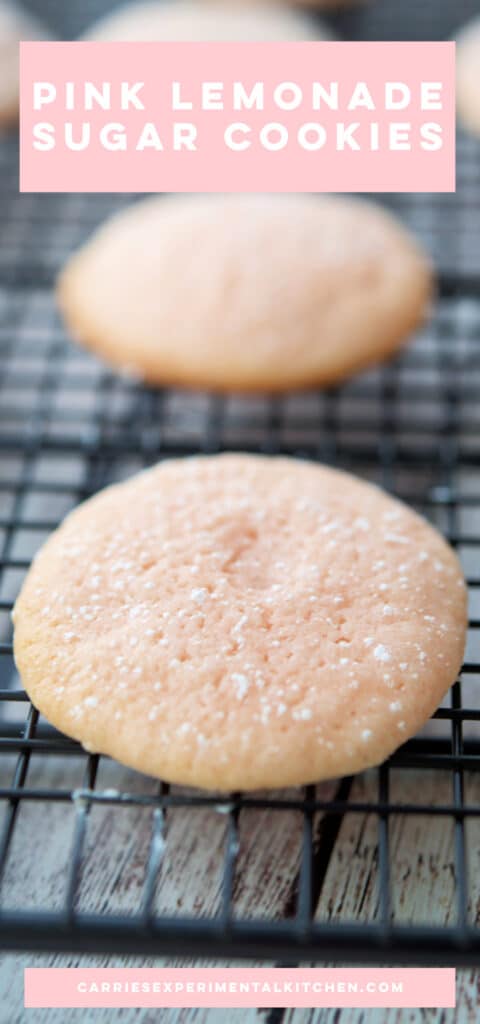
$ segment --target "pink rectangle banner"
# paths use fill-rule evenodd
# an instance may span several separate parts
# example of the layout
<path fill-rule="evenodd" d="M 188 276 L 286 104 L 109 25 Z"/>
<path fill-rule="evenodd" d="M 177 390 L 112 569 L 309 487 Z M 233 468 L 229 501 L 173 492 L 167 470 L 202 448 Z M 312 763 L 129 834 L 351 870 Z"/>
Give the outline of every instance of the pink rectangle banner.
<path fill-rule="evenodd" d="M 220 1008 L 328 1007 L 385 1008 L 453 1008 L 455 1004 L 455 971 L 451 969 L 315 968 L 188 968 L 160 969 L 108 968 L 103 969 L 61 968 L 29 968 L 25 970 L 25 1008 L 99 1008 L 103 1007 Z"/>
<path fill-rule="evenodd" d="M 455 47 L 453 43 L 349 42 L 284 43 L 76 43 L 30 42 L 21 44 L 21 191 L 28 192 L 218 192 L 428 191 L 449 192 L 455 191 Z"/>

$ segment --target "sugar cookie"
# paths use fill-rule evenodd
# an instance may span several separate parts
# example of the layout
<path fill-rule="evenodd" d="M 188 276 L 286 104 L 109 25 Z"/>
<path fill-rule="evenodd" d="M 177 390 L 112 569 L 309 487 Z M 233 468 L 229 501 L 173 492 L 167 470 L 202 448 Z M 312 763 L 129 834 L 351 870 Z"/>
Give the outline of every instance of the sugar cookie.
<path fill-rule="evenodd" d="M 280 3 L 289 4 L 306 8 L 313 8 L 319 11 L 325 10 L 330 11 L 335 11 L 339 9 L 352 8 L 367 4 L 370 0 L 270 0 L 271 3 L 276 4 Z M 243 4 L 255 7 L 257 0 L 243 0 Z M 264 3 L 269 0 L 261 0 Z"/>
<path fill-rule="evenodd" d="M 457 37 L 457 87 L 456 91 L 458 115 L 467 129 L 480 136 L 480 17 L 470 22 Z"/>
<path fill-rule="evenodd" d="M 213 0 L 201 3 L 196 0 L 167 0 L 163 2 L 148 0 L 139 4 L 129 4 L 102 18 L 89 29 L 86 38 L 101 41 L 296 41 L 317 39 L 329 35 L 328 31 L 317 24 L 309 17 L 276 4 L 261 3 L 255 8 L 239 3 L 230 4 Z"/>
<path fill-rule="evenodd" d="M 36 557 L 15 607 L 15 658 L 25 687 L 36 707 L 58 728 L 81 742 L 90 751 L 105 753 L 138 770 L 177 783 L 222 790 L 288 786 L 351 773 L 381 762 L 428 720 L 459 671 L 465 642 L 466 596 L 460 565 L 442 537 L 419 516 L 375 487 L 342 472 L 292 459 L 228 455 L 166 462 L 100 494 L 72 513 Z"/>
<path fill-rule="evenodd" d="M 37 20 L 9 0 L 0 0 L 0 127 L 15 121 L 18 115 L 19 99 L 19 44 L 21 40 L 30 40 L 46 38 L 43 28 Z"/>
<path fill-rule="evenodd" d="M 302 195 L 149 197 L 108 221 L 70 261 L 59 282 L 59 302 L 73 335 L 118 368 L 129 368 L 149 382 L 226 390 L 284 390 L 334 381 L 395 351 L 424 317 L 431 293 L 431 270 L 413 239 L 389 213 L 369 202 Z"/>

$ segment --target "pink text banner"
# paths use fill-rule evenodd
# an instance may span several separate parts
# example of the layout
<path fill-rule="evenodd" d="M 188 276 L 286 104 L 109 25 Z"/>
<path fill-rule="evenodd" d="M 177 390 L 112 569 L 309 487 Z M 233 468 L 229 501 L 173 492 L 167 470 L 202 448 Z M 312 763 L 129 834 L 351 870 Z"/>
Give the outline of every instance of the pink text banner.
<path fill-rule="evenodd" d="M 239 967 L 234 968 L 26 968 L 25 973 L 25 1008 L 173 1007 L 264 1008 L 282 1007 L 435 1008 L 453 1008 L 455 1004 L 455 973 L 454 969 L 424 968 L 296 968 L 292 969 Z"/>
<path fill-rule="evenodd" d="M 277 192 L 412 191 L 451 192 L 455 190 L 455 48 L 453 43 L 343 43 L 32 43 L 21 43 L 21 156 L 20 187 L 23 192 L 181 192 L 256 191 Z"/>

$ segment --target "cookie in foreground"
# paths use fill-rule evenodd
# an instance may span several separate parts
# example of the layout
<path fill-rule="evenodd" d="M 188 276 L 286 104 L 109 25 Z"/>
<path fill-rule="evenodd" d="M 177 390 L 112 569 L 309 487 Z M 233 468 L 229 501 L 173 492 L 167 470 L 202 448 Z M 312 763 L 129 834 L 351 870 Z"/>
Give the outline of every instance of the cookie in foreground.
<path fill-rule="evenodd" d="M 428 261 L 412 236 L 382 207 L 363 200 L 302 195 L 235 195 L 153 197 L 142 201 L 113 217 L 71 258 L 59 280 L 58 300 L 72 335 L 118 369 L 127 369 L 151 383 L 198 387 L 221 391 L 283 391 L 336 381 L 393 353 L 425 318 L 432 292 L 432 273 Z"/>
<path fill-rule="evenodd" d="M 309 783 L 356 772 L 381 762 L 419 729 L 432 714 L 461 669 L 466 629 L 466 591 L 458 560 L 441 536 L 417 514 L 375 487 L 340 471 L 292 459 L 231 454 L 166 462 L 123 483 L 108 488 L 70 514 L 37 555 L 15 606 L 15 659 L 25 687 L 34 704 L 51 723 L 91 751 L 106 754 L 142 772 L 176 783 L 220 790 L 271 788 Z"/>

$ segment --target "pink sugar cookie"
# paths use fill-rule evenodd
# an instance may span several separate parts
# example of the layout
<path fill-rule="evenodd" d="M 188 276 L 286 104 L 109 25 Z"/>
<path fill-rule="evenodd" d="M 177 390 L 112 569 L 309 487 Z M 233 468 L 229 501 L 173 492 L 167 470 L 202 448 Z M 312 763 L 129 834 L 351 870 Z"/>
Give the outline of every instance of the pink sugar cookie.
<path fill-rule="evenodd" d="M 480 17 L 477 16 L 466 25 L 457 37 L 457 81 L 456 94 L 458 114 L 466 129 L 476 136 L 480 136 Z"/>
<path fill-rule="evenodd" d="M 330 32 L 299 11 L 289 10 L 280 3 L 263 0 L 254 5 L 244 3 L 239 0 L 206 0 L 202 3 L 197 0 L 145 0 L 139 3 L 127 3 L 102 17 L 91 26 L 85 38 L 97 41 L 213 41 L 310 41 L 320 38 L 329 38 Z"/>
<path fill-rule="evenodd" d="M 167 462 L 99 494 L 72 513 L 38 553 L 15 606 L 15 658 L 26 689 L 34 704 L 54 725 L 92 751 L 107 754 L 136 769 L 171 782 L 221 790 L 290 786 L 356 772 L 381 762 L 425 723 L 457 676 L 463 657 L 466 625 L 466 590 L 458 560 L 441 536 L 417 514 L 373 486 L 333 469 L 291 459 L 232 454 Z"/>
<path fill-rule="evenodd" d="M 336 381 L 387 357 L 397 350 L 426 316 L 432 292 L 432 270 L 420 246 L 398 220 L 376 203 L 344 197 L 236 194 L 150 197 L 113 216 L 69 261 L 59 279 L 58 300 L 72 335 L 117 368 L 128 368 L 148 382 L 218 390 L 283 391 Z"/>
<path fill-rule="evenodd" d="M 18 117 L 19 101 L 19 45 L 20 41 L 34 40 L 47 38 L 46 32 L 41 24 L 31 13 L 24 10 L 22 5 L 15 0 L 0 0 L 0 128 L 14 123 Z"/>

